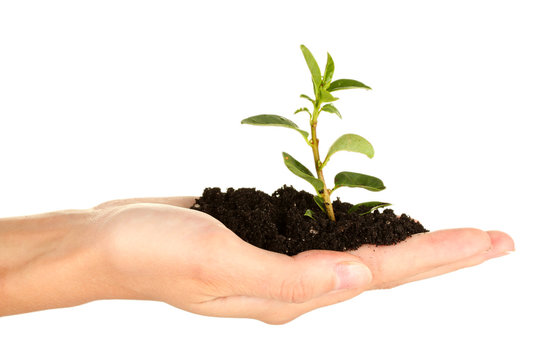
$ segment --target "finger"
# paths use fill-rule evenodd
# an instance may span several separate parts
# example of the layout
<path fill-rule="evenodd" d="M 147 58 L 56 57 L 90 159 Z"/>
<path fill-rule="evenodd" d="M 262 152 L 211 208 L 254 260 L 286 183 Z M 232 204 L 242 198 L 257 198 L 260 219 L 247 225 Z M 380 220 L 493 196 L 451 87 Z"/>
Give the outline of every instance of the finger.
<path fill-rule="evenodd" d="M 372 288 L 384 288 L 404 280 L 435 269 L 442 266 L 465 260 L 488 250 L 491 246 L 491 240 L 488 233 L 475 229 L 466 228 L 462 229 L 443 230 L 427 233 L 417 234 L 400 243 L 390 246 L 363 246 L 351 253 L 361 259 L 370 269 L 373 275 Z"/>
<path fill-rule="evenodd" d="M 333 291 L 302 303 L 294 303 L 244 296 L 235 296 L 215 299 L 203 304 L 201 309 L 195 309 L 206 315 L 228 317 L 243 317 L 257 319 L 272 324 L 282 324 L 290 321 L 308 312 L 318 308 L 338 303 L 352 298 L 360 294 L 364 289 L 350 289 L 352 290 Z M 489 259 L 503 255 L 514 249 L 514 243 L 508 235 L 495 231 L 487 232 L 490 237 L 491 249 L 468 258 L 424 272 L 390 285 L 395 286 L 408 282 L 439 275 L 465 267 L 475 265 Z"/>
<path fill-rule="evenodd" d="M 287 303 L 303 303 L 338 289 L 364 289 L 368 287 L 371 281 L 371 271 L 356 257 L 347 253 L 328 251 L 315 250 L 304 252 L 292 257 L 260 249 L 245 243 L 237 245 L 245 248 L 231 252 L 227 250 L 229 254 L 239 254 L 240 258 L 232 259 L 224 271 L 232 286 L 231 293 L 225 296 L 240 295 L 275 300 Z"/>
<path fill-rule="evenodd" d="M 488 235 L 490 236 L 491 244 L 491 248 L 485 252 L 473 256 L 456 262 L 438 267 L 429 271 L 423 272 L 409 278 L 398 281 L 392 284 L 387 284 L 389 288 L 411 282 L 425 279 L 455 271 L 460 269 L 477 265 L 491 259 L 506 255 L 515 250 L 514 242 L 510 236 L 502 232 L 496 231 L 487 231 Z"/>
<path fill-rule="evenodd" d="M 176 206 L 185 208 L 189 208 L 195 204 L 196 197 L 190 196 L 182 196 L 180 197 L 158 197 L 138 198 L 124 199 L 114 200 L 106 202 L 94 207 L 96 209 L 102 209 L 120 206 L 134 204 L 143 203 L 164 204 Z"/>
<path fill-rule="evenodd" d="M 202 304 L 202 309 L 193 309 L 202 313 L 213 316 L 254 318 L 272 324 L 282 324 L 290 321 L 303 314 L 318 308 L 338 303 L 352 298 L 363 292 L 362 288 L 348 290 L 332 291 L 302 303 L 294 303 L 244 296 L 234 296 L 216 299 Z M 494 231 L 489 233 L 491 244 L 491 249 L 468 258 L 424 272 L 392 285 L 396 286 L 408 282 L 442 274 L 479 263 L 491 258 L 499 256 L 513 250 L 514 246 L 512 239 L 504 233 Z"/>

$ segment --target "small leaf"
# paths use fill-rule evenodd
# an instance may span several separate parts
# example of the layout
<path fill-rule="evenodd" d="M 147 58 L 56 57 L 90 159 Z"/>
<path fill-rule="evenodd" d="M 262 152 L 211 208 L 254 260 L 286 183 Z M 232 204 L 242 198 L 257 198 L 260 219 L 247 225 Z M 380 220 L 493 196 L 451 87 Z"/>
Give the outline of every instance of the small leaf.
<path fill-rule="evenodd" d="M 350 89 L 361 88 L 370 90 L 372 89 L 368 86 L 358 81 L 349 79 L 340 79 L 332 82 L 327 89 L 330 92 L 339 90 Z"/>
<path fill-rule="evenodd" d="M 345 134 L 340 137 L 334 142 L 330 148 L 326 157 L 323 163 L 326 165 L 330 158 L 333 154 L 339 151 L 344 151 L 355 152 L 364 154 L 370 158 L 374 157 L 374 150 L 372 145 L 364 138 L 358 135 L 354 134 Z"/>
<path fill-rule="evenodd" d="M 314 176 L 309 169 L 308 169 L 290 155 L 284 152 L 283 153 L 283 157 L 285 164 L 289 170 L 298 176 L 309 182 L 315 189 L 318 193 L 323 190 L 323 182 L 315 177 Z"/>
<path fill-rule="evenodd" d="M 326 213 L 324 202 L 324 199 L 320 196 L 316 195 L 313 197 L 315 202 L 324 213 Z"/>
<path fill-rule="evenodd" d="M 311 99 L 308 95 L 302 94 L 301 93 L 300 97 L 308 100 L 313 104 L 315 104 L 315 100 Z"/>
<path fill-rule="evenodd" d="M 276 126 L 289 128 L 293 129 L 297 131 L 307 140 L 309 135 L 308 132 L 299 129 L 297 125 L 293 122 L 281 116 L 275 115 L 262 114 L 262 115 L 253 116 L 245 119 L 241 121 L 241 124 L 245 124 L 265 126 Z"/>
<path fill-rule="evenodd" d="M 351 172 L 341 172 L 336 175 L 334 180 L 335 184 L 333 191 L 340 187 L 344 186 L 351 187 L 357 187 L 364 188 L 370 191 L 380 191 L 385 189 L 383 182 L 379 179 L 375 177 L 363 174 Z"/>
<path fill-rule="evenodd" d="M 308 208 L 304 214 L 304 216 L 310 217 L 311 219 L 315 220 L 313 211 L 309 209 Z"/>
<path fill-rule="evenodd" d="M 295 111 L 294 114 L 296 114 L 303 111 L 307 112 L 311 117 L 311 113 L 308 108 L 304 107 L 302 108 L 300 108 Z"/>
<path fill-rule="evenodd" d="M 315 88 L 319 88 L 322 79 L 321 78 L 321 72 L 319 67 L 315 59 L 309 49 L 303 45 L 301 45 L 301 49 L 307 64 L 312 76 L 312 80 L 315 87 Z"/>
<path fill-rule="evenodd" d="M 367 209 L 367 210 L 360 213 L 360 215 L 368 214 L 378 208 L 386 207 L 392 205 L 389 203 L 380 202 L 374 201 L 370 201 L 372 202 L 366 202 L 357 204 L 351 207 L 348 211 L 348 213 L 352 213 L 357 211 L 361 208 Z"/>
<path fill-rule="evenodd" d="M 330 54 L 328 52 L 327 55 L 327 61 L 325 69 L 324 77 L 323 81 L 325 85 L 326 88 L 330 85 L 334 72 L 334 68 L 335 68 L 333 60 Z"/>
<path fill-rule="evenodd" d="M 334 97 L 331 93 L 326 90 L 322 89 L 321 88 L 320 95 L 321 102 L 330 102 L 338 100 L 339 98 Z"/>
<path fill-rule="evenodd" d="M 342 118 L 342 117 L 340 113 L 336 107 L 333 104 L 329 103 L 327 104 L 325 104 L 321 109 L 321 111 L 327 111 L 325 112 L 336 114 L 341 120 Z"/>

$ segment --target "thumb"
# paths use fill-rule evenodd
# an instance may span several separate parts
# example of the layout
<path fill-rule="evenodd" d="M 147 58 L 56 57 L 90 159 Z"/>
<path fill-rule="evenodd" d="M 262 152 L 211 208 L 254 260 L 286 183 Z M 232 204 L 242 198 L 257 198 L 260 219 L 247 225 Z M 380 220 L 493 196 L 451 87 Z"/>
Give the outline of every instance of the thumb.
<path fill-rule="evenodd" d="M 276 300 L 289 303 L 304 303 L 327 293 L 349 289 L 367 289 L 372 279 L 371 270 L 357 257 L 350 254 L 331 251 L 313 250 L 304 252 L 292 257 L 284 255 L 262 251 L 264 258 L 256 262 L 257 265 L 245 272 L 244 276 L 248 278 L 245 284 L 250 284 L 245 294 L 247 295 Z"/>

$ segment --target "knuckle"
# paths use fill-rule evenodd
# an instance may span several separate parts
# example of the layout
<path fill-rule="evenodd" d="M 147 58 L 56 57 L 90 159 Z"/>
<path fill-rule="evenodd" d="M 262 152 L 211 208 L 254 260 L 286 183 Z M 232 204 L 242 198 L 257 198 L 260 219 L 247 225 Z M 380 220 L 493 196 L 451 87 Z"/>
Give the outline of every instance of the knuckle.
<path fill-rule="evenodd" d="M 279 295 L 279 298 L 284 301 L 291 303 L 303 303 L 309 300 L 313 297 L 313 292 L 310 286 L 308 285 L 303 277 L 299 277 L 299 278 L 293 281 L 285 280 L 281 283 Z"/>
<path fill-rule="evenodd" d="M 384 259 L 385 258 L 374 256 L 373 258 L 369 260 L 369 268 L 372 273 L 374 278 L 379 278 L 384 277 L 384 275 L 386 271 L 386 265 Z"/>

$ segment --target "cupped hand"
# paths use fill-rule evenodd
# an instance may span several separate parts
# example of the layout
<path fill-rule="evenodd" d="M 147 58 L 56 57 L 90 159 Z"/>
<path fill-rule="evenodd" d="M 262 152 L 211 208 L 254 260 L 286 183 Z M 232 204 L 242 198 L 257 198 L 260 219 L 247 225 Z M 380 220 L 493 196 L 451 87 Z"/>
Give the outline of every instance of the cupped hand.
<path fill-rule="evenodd" d="M 204 213 L 188 209 L 195 201 L 190 197 L 171 197 L 122 200 L 105 203 L 94 208 L 102 213 L 100 227 L 102 243 L 117 284 L 123 288 L 127 298 L 157 300 L 194 313 L 212 316 L 254 318 L 268 323 L 279 324 L 287 322 L 311 310 L 349 299 L 367 290 L 388 288 L 479 264 L 488 259 L 501 256 L 514 249 L 512 238 L 502 232 L 471 229 L 456 229 L 417 234 L 394 246 L 363 246 L 349 253 L 318 250 L 307 251 L 291 257 L 257 248 L 245 242 L 215 219 Z"/>

